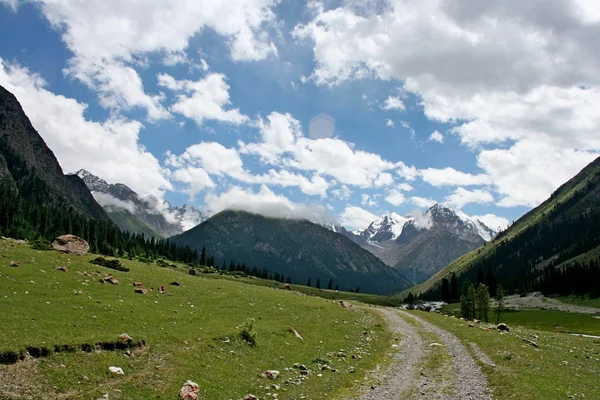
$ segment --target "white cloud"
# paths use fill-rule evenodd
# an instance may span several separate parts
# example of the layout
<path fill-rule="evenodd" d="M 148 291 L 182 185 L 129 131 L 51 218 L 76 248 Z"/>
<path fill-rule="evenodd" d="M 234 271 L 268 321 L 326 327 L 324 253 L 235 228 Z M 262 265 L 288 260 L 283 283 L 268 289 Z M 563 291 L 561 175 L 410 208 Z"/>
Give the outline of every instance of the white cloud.
<path fill-rule="evenodd" d="M 533 207 L 538 205 L 549 197 L 552 192 L 561 184 L 570 179 L 600 154 L 566 148 L 556 148 L 550 144 L 532 140 L 523 140 L 508 149 L 483 150 L 478 157 L 478 165 L 487 172 L 496 191 L 502 196 L 498 205 L 508 207 L 523 205 Z"/>
<path fill-rule="evenodd" d="M 410 184 L 406 183 L 401 183 L 396 186 L 397 189 L 403 191 L 407 192 L 413 190 L 413 188 Z"/>
<path fill-rule="evenodd" d="M 260 130 L 261 138 L 261 142 L 245 144 L 239 141 L 240 152 L 244 154 L 251 154 L 258 155 L 263 163 L 270 164 L 279 164 L 281 155 L 289 152 L 293 152 L 295 148 L 296 142 L 302 135 L 301 125 L 299 121 L 294 119 L 290 113 L 282 114 L 277 112 L 273 112 L 267 118 L 267 122 L 261 118 L 257 120 L 256 125 Z"/>
<path fill-rule="evenodd" d="M 394 180 L 392 174 L 391 174 L 387 172 L 384 172 L 380 174 L 374 182 L 374 187 L 379 188 L 389 186 L 393 184 Z"/>
<path fill-rule="evenodd" d="M 112 108 L 122 108 L 141 107 L 146 109 L 150 119 L 166 118 L 168 115 L 159 103 L 159 98 L 145 93 L 143 84 L 137 72 L 132 67 L 138 59 L 152 53 L 159 52 L 170 55 L 181 54 L 187 47 L 192 36 L 205 29 L 210 29 L 226 38 L 230 48 L 230 57 L 236 61 L 259 60 L 277 53 L 275 46 L 269 38 L 268 27 L 276 20 L 272 8 L 279 2 L 275 0 L 208 0 L 200 2 L 192 0 L 149 0 L 142 3 L 132 0 L 107 0 L 99 3 L 68 0 L 28 0 L 39 5 L 42 12 L 61 36 L 73 56 L 69 61 L 68 73 L 99 93 L 103 105 Z M 20 2 L 10 1 L 14 7 Z M 176 61 L 170 58 L 167 63 Z"/>
<path fill-rule="evenodd" d="M 503 230 L 507 228 L 510 224 L 510 223 L 506 218 L 498 216 L 494 214 L 488 214 L 480 216 L 477 215 L 472 217 L 473 219 L 477 219 L 484 223 L 488 227 L 495 230 Z"/>
<path fill-rule="evenodd" d="M 395 127 L 395 123 L 390 119 L 386 119 L 386 126 L 391 128 Z"/>
<path fill-rule="evenodd" d="M 370 212 L 359 207 L 353 206 L 347 206 L 341 214 L 340 217 L 340 223 L 346 228 L 351 230 L 362 229 L 368 227 L 370 223 L 377 219 L 378 216 Z"/>
<path fill-rule="evenodd" d="M 387 111 L 388 110 L 396 110 L 405 111 L 406 109 L 405 105 L 399 97 L 389 96 L 384 102 L 381 106 L 382 109 Z"/>
<path fill-rule="evenodd" d="M 437 203 L 436 201 L 430 198 L 425 198 L 417 196 L 414 196 L 410 198 L 410 202 L 414 205 L 420 208 L 420 209 L 427 208 L 427 209 L 431 207 Z"/>
<path fill-rule="evenodd" d="M 187 57 L 186 53 L 183 51 L 176 51 L 174 52 L 170 52 L 168 53 L 164 56 L 162 61 L 164 65 L 170 66 L 174 66 L 180 64 L 185 64 L 189 63 L 189 59 Z"/>
<path fill-rule="evenodd" d="M 237 109 L 230 108 L 226 109 L 231 103 L 229 96 L 229 85 L 227 84 L 225 75 L 217 73 L 212 73 L 197 81 L 189 81 L 187 80 L 179 81 L 167 74 L 158 74 L 158 81 L 159 85 L 175 91 L 185 91 L 177 96 L 177 101 L 170 107 L 171 111 L 181 114 L 190 119 L 194 120 L 199 126 L 206 120 L 213 120 L 238 125 L 248 122 L 249 118 Z"/>
<path fill-rule="evenodd" d="M 472 191 L 465 189 L 462 187 L 458 187 L 453 194 L 447 196 L 445 200 L 446 202 L 454 205 L 460 209 L 466 205 L 471 203 L 482 204 L 486 204 L 494 202 L 494 198 L 490 192 L 483 190 L 472 190 Z"/>
<path fill-rule="evenodd" d="M 419 171 L 413 166 L 409 166 L 403 163 L 403 162 L 399 162 L 394 166 L 397 168 L 396 172 L 402 177 L 408 181 L 414 181 L 419 175 Z"/>
<path fill-rule="evenodd" d="M 429 139 L 430 141 L 434 141 L 439 143 L 443 143 L 444 141 L 444 137 L 439 131 L 435 130 L 430 136 Z"/>
<path fill-rule="evenodd" d="M 392 189 L 385 198 L 386 201 L 391 204 L 395 206 L 399 206 L 405 203 L 406 199 L 404 195 L 400 192 L 394 189 Z"/>
<path fill-rule="evenodd" d="M 203 72 L 207 72 L 210 68 L 208 64 L 205 59 L 201 59 L 200 62 L 200 68 Z"/>
<path fill-rule="evenodd" d="M 240 210 L 263 215 L 268 217 L 298 219 L 307 219 L 317 223 L 323 223 L 330 222 L 331 218 L 326 207 L 319 205 L 308 205 L 294 202 L 282 195 L 277 195 L 266 186 L 263 185 L 257 193 L 235 186 L 218 195 L 211 193 L 207 194 L 205 198 L 205 205 L 210 214 L 214 214 L 227 209 L 232 210 Z"/>
<path fill-rule="evenodd" d="M 204 168 L 198 167 L 188 166 L 186 167 L 178 169 L 173 172 L 172 177 L 175 180 L 189 185 L 182 191 L 187 194 L 194 199 L 197 194 L 207 189 L 211 189 L 217 187 Z"/>
<path fill-rule="evenodd" d="M 118 199 L 114 197 L 109 194 L 97 192 L 92 192 L 92 194 L 97 203 L 106 209 L 115 211 L 124 210 L 128 211 L 133 214 L 136 212 L 136 208 L 132 201 L 125 201 Z"/>
<path fill-rule="evenodd" d="M 333 194 L 338 198 L 346 201 L 350 199 L 352 192 L 346 185 L 342 185 L 339 189 L 333 190 L 332 189 L 332 194 Z"/>
<path fill-rule="evenodd" d="M 374 76 L 387 81 L 394 79 L 403 83 L 403 91 L 416 95 L 426 116 L 433 120 L 456 125 L 451 132 L 459 136 L 461 142 L 480 154 L 480 165 L 495 165 L 485 160 L 493 156 L 509 158 L 514 169 L 496 166 L 485 173 L 503 169 L 503 176 L 494 175 L 494 189 L 503 196 L 502 205 L 534 205 L 576 172 L 584 162 L 600 154 L 600 115 L 596 110 L 600 97 L 600 59 L 597 45 L 599 8 L 595 1 L 567 0 L 553 2 L 551 7 L 540 6 L 545 12 L 531 12 L 531 3 L 515 1 L 493 2 L 451 2 L 437 1 L 411 2 L 391 0 L 382 8 L 358 8 L 347 2 L 334 8 L 313 7 L 313 20 L 294 28 L 294 37 L 312 42 L 316 65 L 311 77 L 317 84 L 336 85 L 348 80 Z M 543 167 L 550 164 L 555 153 L 569 157 L 559 174 L 548 174 L 538 183 L 537 178 L 547 172 Z M 546 150 L 541 162 L 518 149 L 530 146 L 535 143 Z M 526 183 L 534 183 L 525 194 Z M 519 176 L 524 184 L 516 182 Z"/>
<path fill-rule="evenodd" d="M 435 187 L 446 186 L 461 186 L 484 185 L 490 183 L 490 178 L 485 174 L 476 175 L 455 170 L 454 168 L 449 167 L 442 169 L 428 168 L 419 171 L 422 179 L 426 182 Z"/>
<path fill-rule="evenodd" d="M 46 84 L 41 77 L 18 65 L 8 63 L 0 58 L 0 84 L 16 96 L 33 125 L 56 156 L 64 171 L 73 172 L 83 168 L 111 182 L 119 182 L 125 184 L 140 194 L 151 194 L 161 197 L 166 190 L 171 190 L 172 186 L 158 160 L 139 143 L 139 133 L 142 127 L 139 122 L 118 118 L 111 118 L 103 122 L 90 121 L 84 117 L 87 105 L 70 98 L 54 94 L 46 89 Z"/>
<path fill-rule="evenodd" d="M 365 206 L 371 206 L 369 207 L 375 206 L 379 203 L 375 197 L 365 193 L 364 193 L 362 194 L 361 195 L 361 204 Z"/>

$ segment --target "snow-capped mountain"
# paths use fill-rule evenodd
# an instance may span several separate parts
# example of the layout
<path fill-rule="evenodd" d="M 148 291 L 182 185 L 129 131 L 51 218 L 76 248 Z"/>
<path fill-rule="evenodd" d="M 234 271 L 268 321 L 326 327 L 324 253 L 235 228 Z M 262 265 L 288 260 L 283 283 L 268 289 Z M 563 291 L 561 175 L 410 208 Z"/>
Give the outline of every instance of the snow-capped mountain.
<path fill-rule="evenodd" d="M 372 222 L 367 228 L 351 232 L 337 230 L 371 252 L 389 265 L 398 269 L 416 283 L 428 278 L 459 256 L 482 245 L 496 236 L 498 232 L 485 225 L 481 220 L 469 216 L 452 205 L 446 204 L 436 204 L 424 213 L 417 213 L 413 215 L 401 216 L 395 213 L 383 216 Z"/>
<path fill-rule="evenodd" d="M 409 216 L 403 217 L 395 213 L 390 213 L 392 214 L 382 216 L 382 217 L 372 222 L 366 229 L 356 231 L 352 232 L 368 241 L 381 242 L 397 239 L 401 234 L 405 224 L 414 218 Z"/>
<path fill-rule="evenodd" d="M 172 206 L 169 202 L 159 199 L 152 195 L 142 196 L 138 194 L 125 185 L 119 183 L 111 184 L 83 169 L 76 172 L 89 188 L 97 202 L 103 207 L 109 216 L 121 229 L 158 237 L 169 237 L 183 232 L 192 228 L 207 219 L 207 215 L 190 205 Z"/>

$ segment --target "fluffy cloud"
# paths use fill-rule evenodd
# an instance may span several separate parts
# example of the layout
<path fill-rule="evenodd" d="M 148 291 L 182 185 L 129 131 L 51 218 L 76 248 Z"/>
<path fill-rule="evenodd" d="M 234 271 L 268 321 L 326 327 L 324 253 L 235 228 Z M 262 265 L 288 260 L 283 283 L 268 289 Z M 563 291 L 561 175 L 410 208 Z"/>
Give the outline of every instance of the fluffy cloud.
<path fill-rule="evenodd" d="M 414 205 L 420 208 L 420 209 L 427 208 L 427 209 L 431 207 L 437 203 L 436 201 L 430 198 L 425 198 L 417 196 L 414 196 L 410 198 L 410 202 Z"/>
<path fill-rule="evenodd" d="M 168 152 L 166 164 L 174 169 L 173 177 L 177 180 L 189 184 L 185 192 L 193 196 L 201 191 L 215 187 L 209 175 L 220 177 L 228 177 L 247 184 L 267 184 L 285 187 L 297 187 L 305 194 L 326 197 L 329 184 L 326 180 L 317 174 L 313 175 L 310 179 L 303 175 L 284 170 L 269 170 L 266 174 L 257 175 L 253 174 L 244 167 L 243 162 L 237 150 L 232 148 L 227 148 L 216 142 L 203 142 L 188 147 L 179 157 Z M 197 181 L 192 177 L 197 174 Z"/>
<path fill-rule="evenodd" d="M 386 119 L 386 126 L 391 128 L 395 127 L 395 123 L 391 120 L 390 119 Z"/>
<path fill-rule="evenodd" d="M 199 2 L 192 0 L 151 0 L 141 3 L 133 0 L 111 0 L 95 3 L 67 0 L 21 0 L 38 4 L 42 12 L 56 30 L 62 34 L 62 39 L 73 54 L 66 72 L 99 93 L 103 105 L 112 108 L 142 107 L 146 109 L 150 119 L 166 118 L 168 114 L 160 104 L 158 97 L 145 93 L 143 84 L 138 74 L 132 67 L 143 55 L 160 52 L 169 56 L 168 63 L 176 61 L 172 58 L 184 54 L 191 38 L 197 33 L 205 29 L 210 29 L 228 39 L 232 60 L 259 60 L 276 53 L 275 45 L 269 40 L 268 27 L 274 22 L 275 16 L 272 10 L 278 0 L 211 0 Z M 8 3 L 15 8 L 20 1 L 12 0 Z"/>
<path fill-rule="evenodd" d="M 294 119 L 290 113 L 282 114 L 277 112 L 273 112 L 268 116 L 266 121 L 261 118 L 259 118 L 255 125 L 260 129 L 261 138 L 261 142 L 246 144 L 242 142 L 239 143 L 241 153 L 258 155 L 263 163 L 270 164 L 276 164 L 280 162 L 280 155 L 294 151 L 296 142 L 302 135 L 301 125 L 299 121 Z"/>
<path fill-rule="evenodd" d="M 338 198 L 346 201 L 350 199 L 352 192 L 346 185 L 342 185 L 339 189 L 334 190 L 333 189 L 331 193 L 335 195 Z"/>
<path fill-rule="evenodd" d="M 488 191 L 482 190 L 476 190 L 470 191 L 461 187 L 458 187 L 453 194 L 446 197 L 445 201 L 458 207 L 461 208 L 470 203 L 483 204 L 491 203 L 494 201 L 494 197 Z"/>
<path fill-rule="evenodd" d="M 395 79 L 402 82 L 404 91 L 417 95 L 426 116 L 433 120 L 456 125 L 452 131 L 466 145 L 480 153 L 479 160 L 484 173 L 494 181 L 494 189 L 503 197 L 499 205 L 534 205 L 580 169 L 584 163 L 600 154 L 600 116 L 595 110 L 600 98 L 600 53 L 597 39 L 600 19 L 596 2 L 581 0 L 555 1 L 550 8 L 543 2 L 504 1 L 499 3 L 474 1 L 452 2 L 436 0 L 420 2 L 389 0 L 384 8 L 370 2 L 364 7 L 356 7 L 353 2 L 343 2 L 341 6 L 327 8 L 320 3 L 313 3 L 313 20 L 295 27 L 295 38 L 314 43 L 315 68 L 310 78 L 318 84 L 336 85 L 348 80 L 375 77 L 385 80 Z M 544 149 L 541 161 L 519 150 L 533 143 Z M 555 160 L 554 154 L 560 154 L 560 174 L 547 173 L 558 168 L 543 169 Z M 512 168 L 495 164 L 501 159 L 511 162 Z M 474 182 L 488 183 L 482 175 Z M 476 184 L 457 180 L 456 185 Z M 537 178 L 545 174 L 540 183 Z"/>
<path fill-rule="evenodd" d="M 444 137 L 440 132 L 436 130 L 430 135 L 429 139 L 430 141 L 434 141 L 439 143 L 443 143 L 444 141 Z"/>
<path fill-rule="evenodd" d="M 484 174 L 476 175 L 459 171 L 449 167 L 442 169 L 429 168 L 420 170 L 420 174 L 423 180 L 431 185 L 436 187 L 445 186 L 461 186 L 482 185 L 490 183 L 490 178 Z"/>
<path fill-rule="evenodd" d="M 477 215 L 472 217 L 473 219 L 477 219 L 484 223 L 487 226 L 495 230 L 503 230 L 507 228 L 511 223 L 505 218 L 498 216 L 494 214 L 487 214 L 479 216 Z"/>
<path fill-rule="evenodd" d="M 108 181 L 124 183 L 140 194 L 152 194 L 162 198 L 165 190 L 171 190 L 172 186 L 167 177 L 166 171 L 161 167 L 157 159 L 139 144 L 139 132 L 142 126 L 139 122 L 116 118 L 112 118 L 102 122 L 90 121 L 84 117 L 87 105 L 70 98 L 55 94 L 47 90 L 45 81 L 39 76 L 18 65 L 8 63 L 0 58 L 0 84 L 16 96 L 34 126 L 54 153 L 65 171 L 70 172 L 83 168 L 94 174 L 101 176 Z"/>
<path fill-rule="evenodd" d="M 399 97 L 389 96 L 384 102 L 381 106 L 382 109 L 387 111 L 392 110 L 398 110 L 403 111 L 407 110 L 405 105 Z"/>
<path fill-rule="evenodd" d="M 307 205 L 294 202 L 282 195 L 277 195 L 266 186 L 262 186 L 257 193 L 235 186 L 218 195 L 211 193 L 207 194 L 205 198 L 205 205 L 209 213 L 213 214 L 228 209 L 246 211 L 276 218 L 307 219 L 317 223 L 326 223 L 332 221 L 327 208 L 321 205 Z"/>
<path fill-rule="evenodd" d="M 340 219 L 341 224 L 350 230 L 363 229 L 369 226 L 369 224 L 378 218 L 378 216 L 370 212 L 359 207 L 353 206 L 347 206 L 341 214 Z"/>
<path fill-rule="evenodd" d="M 118 199 L 114 197 L 109 194 L 97 192 L 92 192 L 93 196 L 97 203 L 106 209 L 113 210 L 124 210 L 128 211 L 132 214 L 136 212 L 136 208 L 134 204 L 130 201 L 125 201 Z"/>
<path fill-rule="evenodd" d="M 395 206 L 399 206 L 405 203 L 406 199 L 404 195 L 400 192 L 399 191 L 394 189 L 395 190 L 391 190 L 385 198 L 386 201 L 391 204 Z"/>
<path fill-rule="evenodd" d="M 189 81 L 187 80 L 179 81 L 167 74 L 162 74 L 158 75 L 158 79 L 159 85 L 175 91 L 183 91 L 184 93 L 179 94 L 175 103 L 171 107 L 171 111 L 181 114 L 190 119 L 194 120 L 198 125 L 202 125 L 203 121 L 208 120 L 213 120 L 238 125 L 249 121 L 248 117 L 240 113 L 239 109 L 224 109 L 230 105 L 229 90 L 225 75 L 217 73 L 212 73 L 197 81 Z"/>

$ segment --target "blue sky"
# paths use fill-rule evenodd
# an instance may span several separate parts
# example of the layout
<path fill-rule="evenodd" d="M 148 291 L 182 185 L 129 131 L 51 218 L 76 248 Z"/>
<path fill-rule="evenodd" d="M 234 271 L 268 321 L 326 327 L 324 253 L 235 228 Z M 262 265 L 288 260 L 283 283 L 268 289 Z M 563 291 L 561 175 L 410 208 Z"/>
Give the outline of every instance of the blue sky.
<path fill-rule="evenodd" d="M 71 0 L 0 0 L 0 35 L 5 39 L 0 50 L 0 84 L 13 91 L 67 173 L 84 168 L 110 182 L 122 182 L 142 194 L 151 194 L 175 204 L 191 203 L 212 213 L 231 206 L 277 216 L 338 220 L 351 229 L 365 227 L 373 217 L 394 211 L 402 215 L 438 202 L 450 202 L 494 227 L 515 220 L 600 154 L 600 117 L 593 106 L 600 101 L 599 44 L 591 39 L 600 31 L 600 11 L 593 1 L 576 0 L 557 2 L 554 8 L 535 11 L 536 4 L 429 1 L 418 4 L 397 0 L 346 1 L 208 0 L 201 1 L 104 1 L 102 6 Z"/>

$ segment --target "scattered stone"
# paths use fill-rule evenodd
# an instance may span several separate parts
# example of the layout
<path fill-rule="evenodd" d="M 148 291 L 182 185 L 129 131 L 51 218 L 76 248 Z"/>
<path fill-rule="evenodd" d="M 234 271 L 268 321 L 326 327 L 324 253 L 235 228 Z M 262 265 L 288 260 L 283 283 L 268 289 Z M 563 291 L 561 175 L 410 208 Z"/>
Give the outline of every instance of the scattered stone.
<path fill-rule="evenodd" d="M 429 347 L 443 347 L 443 345 L 439 343 L 434 343 L 436 342 L 429 344 Z"/>
<path fill-rule="evenodd" d="M 54 266 L 54 269 L 59 271 L 68 272 L 68 268 L 64 266 Z"/>
<path fill-rule="evenodd" d="M 88 254 L 89 250 L 89 246 L 88 242 L 76 236 L 71 234 L 63 235 L 56 238 L 56 239 L 52 244 L 52 248 L 58 251 L 69 254 L 82 255 Z"/>
<path fill-rule="evenodd" d="M 142 282 L 134 282 L 133 285 L 135 287 L 142 287 L 143 289 L 144 285 Z"/>
<path fill-rule="evenodd" d="M 258 400 L 258 397 L 255 396 L 251 394 L 247 394 L 244 398 L 244 400 Z"/>
<path fill-rule="evenodd" d="M 509 332 L 510 330 L 510 328 L 504 323 L 500 323 L 497 327 L 498 330 L 500 331 L 504 331 Z"/>
<path fill-rule="evenodd" d="M 166 295 L 169 293 L 166 291 L 166 287 L 163 285 L 161 285 L 159 291 L 160 294 Z"/>
<path fill-rule="evenodd" d="M 476 326 L 472 323 L 469 323 L 468 325 L 469 327 L 473 327 Z"/>
<path fill-rule="evenodd" d="M 179 400 L 198 400 L 199 398 L 199 387 L 196 383 L 189 380 L 184 383 L 184 384 L 180 390 L 179 395 Z"/>
<path fill-rule="evenodd" d="M 175 286 L 180 286 L 180 283 L 178 282 L 174 281 L 170 283 L 170 285 Z"/>
<path fill-rule="evenodd" d="M 294 368 L 299 369 L 305 371 L 309 369 L 303 364 L 297 363 L 296 363 L 293 366 Z"/>
<path fill-rule="evenodd" d="M 133 340 L 128 334 L 124 333 L 118 336 L 121 341 L 128 342 L 132 342 Z"/>
<path fill-rule="evenodd" d="M 119 367 L 117 367 L 111 366 L 110 368 L 109 366 L 109 371 L 114 374 L 117 375 L 124 375 L 124 371 Z"/>
<path fill-rule="evenodd" d="M 10 266 L 16 267 L 20 266 L 20 262 L 16 261 L 11 261 L 10 264 Z"/>
<path fill-rule="evenodd" d="M 291 291 L 292 289 L 290 284 L 284 284 L 281 288 L 282 290 L 286 290 Z"/>
<path fill-rule="evenodd" d="M 148 290 L 147 289 L 142 287 L 142 288 L 139 287 L 135 289 L 135 293 L 139 293 L 144 295 L 148 293 Z"/>
<path fill-rule="evenodd" d="M 304 341 L 303 337 L 292 327 L 290 326 L 288 326 L 288 330 L 293 333 L 294 333 L 295 337 L 302 341 Z"/>
<path fill-rule="evenodd" d="M 348 308 L 348 305 L 342 300 L 341 301 L 340 299 L 339 304 L 342 308 Z"/>
<path fill-rule="evenodd" d="M 538 344 L 528 339 L 524 338 L 523 337 L 523 341 L 528 344 L 532 346 L 537 348 L 539 347 Z"/>
<path fill-rule="evenodd" d="M 278 370 L 267 370 L 265 373 L 266 376 L 271 379 L 277 379 L 280 373 Z"/>
<path fill-rule="evenodd" d="M 111 276 L 105 276 L 107 277 L 103 277 L 100 281 L 102 283 L 110 283 L 114 285 L 118 285 L 119 283 L 119 281 L 115 278 Z"/>
<path fill-rule="evenodd" d="M 200 271 L 196 269 L 192 268 L 190 268 L 189 273 L 191 275 L 195 276 L 200 275 Z"/>

